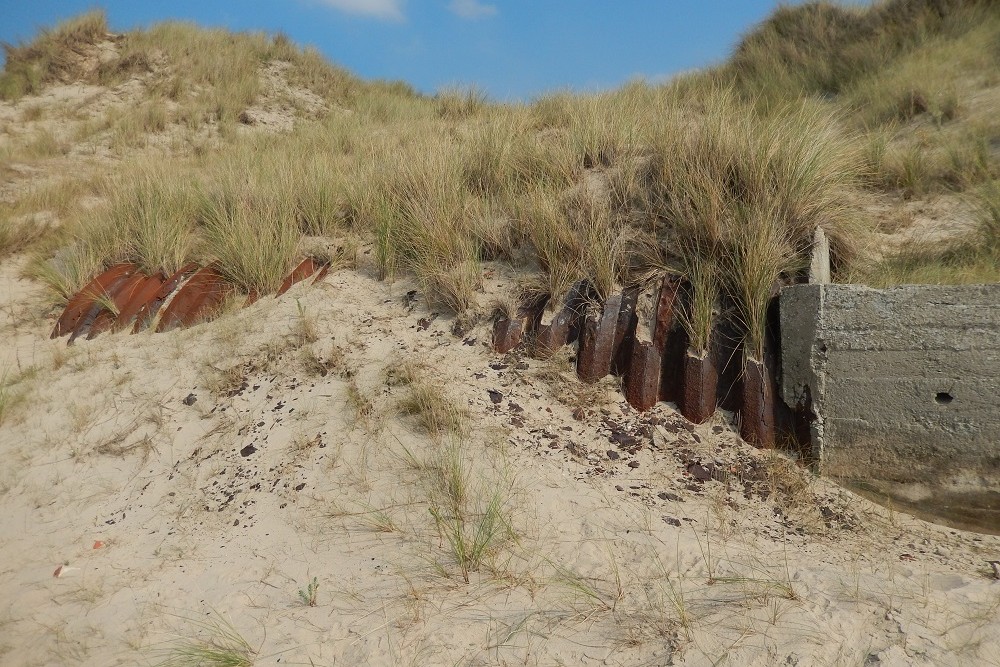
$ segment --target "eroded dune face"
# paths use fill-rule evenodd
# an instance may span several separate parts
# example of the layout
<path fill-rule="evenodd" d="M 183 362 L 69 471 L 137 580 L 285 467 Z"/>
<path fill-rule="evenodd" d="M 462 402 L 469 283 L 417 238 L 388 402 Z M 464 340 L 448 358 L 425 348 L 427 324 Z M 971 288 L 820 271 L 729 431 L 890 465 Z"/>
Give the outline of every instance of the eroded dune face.
<path fill-rule="evenodd" d="M 997 587 L 985 561 L 1000 548 L 1000 539 L 948 530 L 888 511 L 810 475 L 782 457 L 743 444 L 723 413 L 696 427 L 665 402 L 642 414 L 625 403 L 612 380 L 583 386 L 564 353 L 546 361 L 492 353 L 488 323 L 463 326 L 426 308 L 412 282 L 384 283 L 350 269 L 206 323 L 161 334 L 108 334 L 70 346 L 47 339 L 51 316 L 26 318 L 39 296 L 7 273 L 3 279 L 5 330 L 12 333 L 23 368 L 38 369 L 20 382 L 30 404 L 10 411 L 0 431 L 4 460 L 1 578 L 13 596 L 5 613 L 5 659 L 19 665 L 67 658 L 88 664 L 131 664 L 183 641 L 217 640 L 229 622 L 260 660 L 277 652 L 316 662 L 538 661 L 695 664 L 727 654 L 740 663 L 794 657 L 822 661 L 924 654 L 933 661 L 960 655 L 974 662 L 995 657 Z M 314 607 L 299 598 L 315 577 Z"/>

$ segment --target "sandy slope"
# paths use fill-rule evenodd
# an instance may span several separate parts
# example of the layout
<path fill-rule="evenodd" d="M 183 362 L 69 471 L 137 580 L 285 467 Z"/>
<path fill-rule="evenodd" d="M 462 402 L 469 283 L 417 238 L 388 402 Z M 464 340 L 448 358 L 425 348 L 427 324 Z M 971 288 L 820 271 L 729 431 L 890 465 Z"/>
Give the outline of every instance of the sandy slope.
<path fill-rule="evenodd" d="M 454 664 L 786 664 L 1000 664 L 1000 586 L 984 561 L 1000 557 L 1000 538 L 945 529 L 885 511 L 741 443 L 724 420 L 691 429 L 669 404 L 639 416 L 620 400 L 612 384 L 583 388 L 564 369 L 565 360 L 545 362 L 493 355 L 483 323 L 457 337 L 451 321 L 406 298 L 412 284 L 385 284 L 350 269 L 194 329 L 158 335 L 105 335 L 68 349 L 46 338 L 53 319 L 34 284 L 18 283 L 9 264 L 0 273 L 3 363 L 39 369 L 19 385 L 28 395 L 0 427 L 0 663 L 7 665 L 128 665 L 156 663 L 176 641 L 210 636 L 199 623 L 227 620 L 258 650 L 257 665 Z M 515 478 L 505 511 L 519 533 L 465 583 L 428 511 L 426 485 L 414 463 L 436 447 L 413 420 L 395 408 L 410 389 L 394 380 L 403 362 L 414 362 L 468 411 L 465 461 L 478 479 Z M 314 576 L 320 584 L 315 608 L 303 604 L 296 593 Z M 304 364 L 308 348 L 330 368 L 324 377 Z M 302 344 L 302 315 L 317 328 L 318 341 Z"/>

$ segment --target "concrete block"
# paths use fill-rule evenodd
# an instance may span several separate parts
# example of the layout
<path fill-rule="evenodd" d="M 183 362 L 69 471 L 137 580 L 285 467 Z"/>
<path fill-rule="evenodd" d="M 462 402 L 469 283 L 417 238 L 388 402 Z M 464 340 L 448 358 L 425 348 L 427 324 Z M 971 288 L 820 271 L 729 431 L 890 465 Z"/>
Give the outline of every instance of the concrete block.
<path fill-rule="evenodd" d="M 890 482 L 895 485 L 917 484 L 930 488 L 974 488 L 1000 491 L 1000 285 L 960 286 L 903 286 L 880 290 L 851 285 L 809 284 L 783 288 L 780 301 L 783 400 L 792 407 L 809 403 L 817 416 L 812 426 L 813 452 L 823 473 L 849 480 Z"/>

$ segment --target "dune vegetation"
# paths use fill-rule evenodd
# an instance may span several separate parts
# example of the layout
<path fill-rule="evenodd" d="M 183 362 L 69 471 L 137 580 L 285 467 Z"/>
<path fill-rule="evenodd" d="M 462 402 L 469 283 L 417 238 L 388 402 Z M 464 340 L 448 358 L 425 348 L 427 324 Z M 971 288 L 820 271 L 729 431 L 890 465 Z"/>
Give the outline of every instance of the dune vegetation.
<path fill-rule="evenodd" d="M 279 35 L 235 34 L 174 23 L 112 36 L 101 12 L 83 15 L 18 46 L 7 45 L 0 98 L 20 100 L 55 82 L 78 81 L 107 87 L 138 79 L 145 88 L 142 103 L 78 123 L 76 138 L 106 143 L 116 160 L 110 176 L 87 174 L 34 188 L 0 215 L 0 254 L 32 251 L 29 273 L 49 284 L 58 298 L 66 298 L 101 267 L 125 260 L 168 273 L 188 261 L 217 262 L 226 278 L 244 292 L 272 292 L 308 244 L 319 240 L 369 248 L 364 257 L 380 277 L 412 273 L 434 305 L 459 313 L 476 306 L 484 262 L 508 262 L 523 275 L 521 290 L 560 299 L 576 279 L 587 278 L 600 299 L 661 269 L 682 274 L 697 287 L 685 320 L 694 349 L 703 344 L 720 303 L 736 316 L 750 343 L 747 354 L 760 354 L 767 298 L 776 281 L 792 282 L 806 265 L 816 226 L 832 239 L 836 277 L 875 283 L 996 281 L 1000 277 L 997 215 L 1000 65 L 1000 7 L 976 0 L 892 0 L 864 9 L 822 3 L 782 8 L 743 39 L 727 63 L 658 85 L 635 80 L 615 90 L 589 94 L 553 93 L 525 103 L 496 104 L 474 89 L 420 95 L 404 83 L 364 82 Z M 901 211 L 911 199 L 936 193 L 971 200 L 981 221 L 969 234 L 934 245 L 909 246 L 888 255 L 878 248 L 873 202 Z M 295 111 L 295 124 L 288 132 L 254 132 L 246 110 L 270 94 Z M 4 163 L 65 155 L 67 137 L 45 136 L 2 145 Z M 266 72 L 280 71 L 286 92 L 269 90 Z M 32 213 L 54 210 L 59 222 L 46 229 Z M 170 151 L 141 150 L 166 144 Z"/>

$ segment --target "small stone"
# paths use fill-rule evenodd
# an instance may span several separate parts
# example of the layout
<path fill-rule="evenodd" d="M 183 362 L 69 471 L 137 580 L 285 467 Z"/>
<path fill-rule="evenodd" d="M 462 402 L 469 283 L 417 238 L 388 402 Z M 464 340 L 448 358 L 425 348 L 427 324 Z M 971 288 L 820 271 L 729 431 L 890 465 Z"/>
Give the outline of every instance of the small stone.
<path fill-rule="evenodd" d="M 688 467 L 688 472 L 696 479 L 700 481 L 707 481 L 712 478 L 711 473 L 709 470 L 699 464 L 693 464 Z"/>
<path fill-rule="evenodd" d="M 634 469 L 638 468 L 641 464 L 637 461 L 633 460 L 628 463 L 628 467 Z"/>
<path fill-rule="evenodd" d="M 949 549 L 943 546 L 938 546 L 935 551 L 938 556 L 945 557 L 950 557 L 951 553 Z"/>
<path fill-rule="evenodd" d="M 189 393 L 182 401 L 184 405 L 191 406 L 197 401 L 197 396 L 193 393 Z"/>
<path fill-rule="evenodd" d="M 499 404 L 503 398 L 503 394 L 497 390 L 489 389 L 488 394 L 490 399 L 493 404 Z"/>
<path fill-rule="evenodd" d="M 248 444 L 243 448 L 240 451 L 241 456 L 245 457 L 249 457 L 249 456 L 257 451 L 256 447 L 252 444 Z"/>
<path fill-rule="evenodd" d="M 607 450 L 606 455 L 607 453 L 607 457 L 611 460 L 617 460 L 620 458 L 620 454 L 617 452 L 613 450 Z"/>

